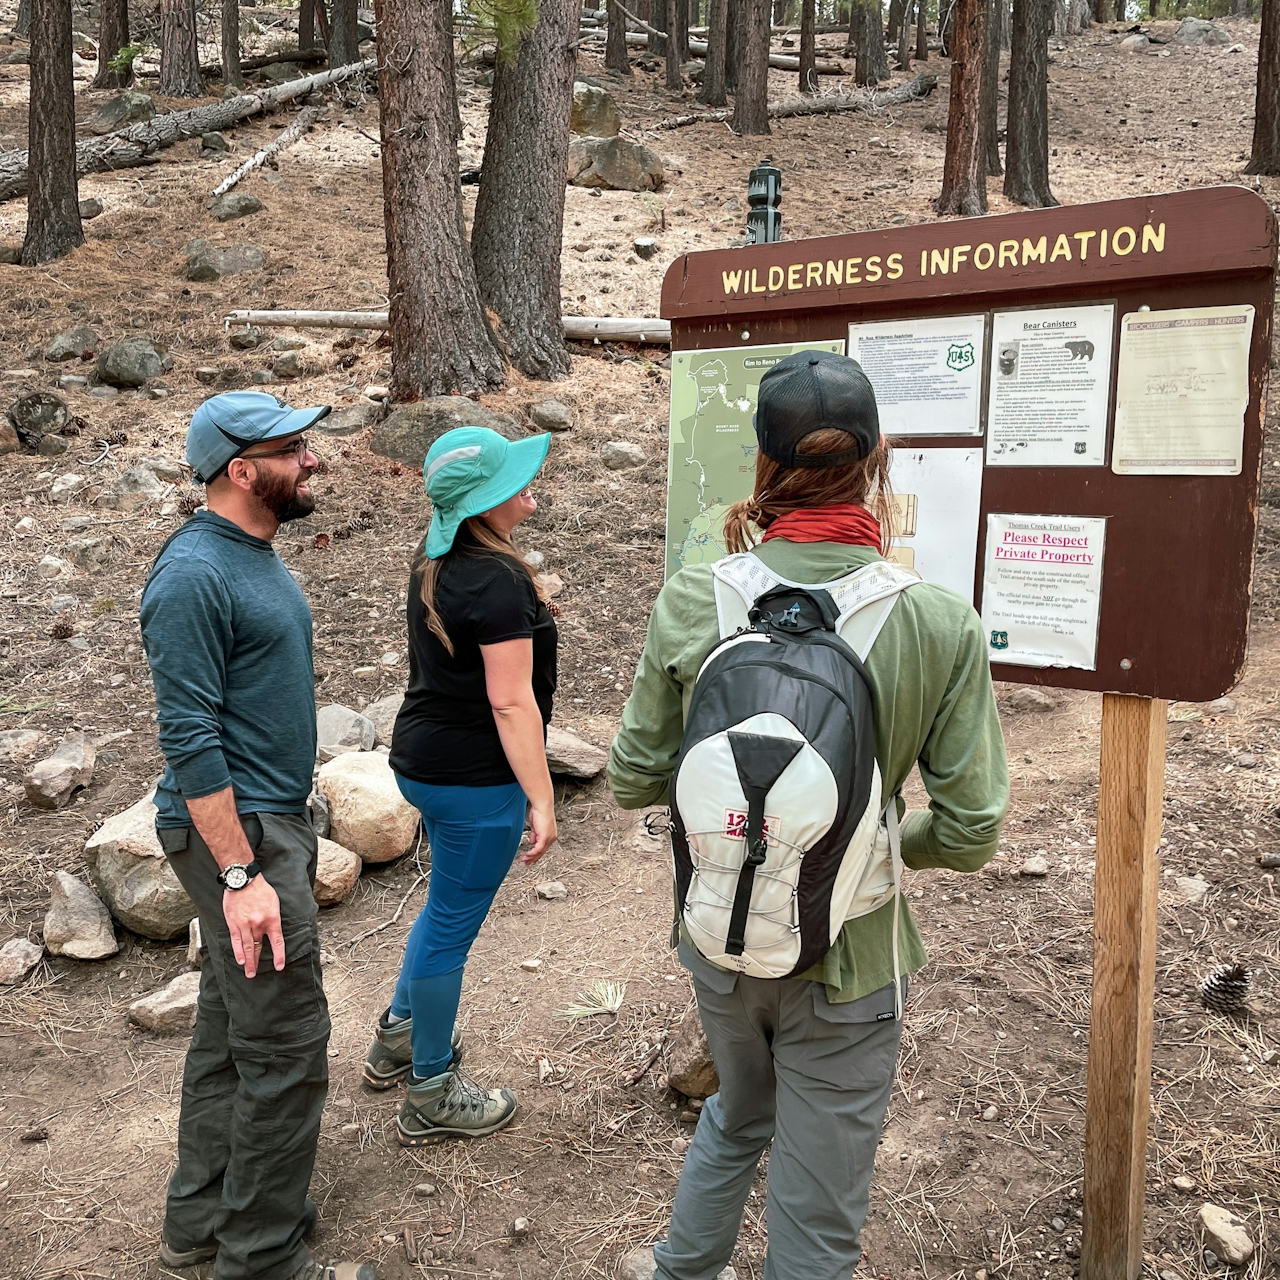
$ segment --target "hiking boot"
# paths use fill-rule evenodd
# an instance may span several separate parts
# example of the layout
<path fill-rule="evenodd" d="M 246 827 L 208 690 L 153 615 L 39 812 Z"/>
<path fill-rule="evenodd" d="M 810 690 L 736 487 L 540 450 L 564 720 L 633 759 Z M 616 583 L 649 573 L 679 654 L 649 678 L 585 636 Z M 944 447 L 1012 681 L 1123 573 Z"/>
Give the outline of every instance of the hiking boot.
<path fill-rule="evenodd" d="M 163 1236 L 159 1251 L 160 1260 L 165 1266 L 181 1268 L 194 1267 L 213 1260 L 217 1256 L 218 1248 L 216 1241 L 187 1250 L 178 1250 L 170 1246 Z"/>
<path fill-rule="evenodd" d="M 340 1262 L 325 1266 L 313 1259 L 291 1275 L 288 1280 L 379 1280 L 378 1273 L 373 1265 L 366 1263 Z"/>
<path fill-rule="evenodd" d="M 442 1074 L 423 1081 L 410 1078 L 406 1097 L 397 1120 L 398 1140 L 403 1147 L 434 1145 L 451 1137 L 477 1137 L 494 1133 L 507 1125 L 516 1112 L 516 1098 L 511 1090 L 487 1090 L 455 1067 Z"/>
<path fill-rule="evenodd" d="M 390 1009 L 379 1016 L 375 1031 L 376 1038 L 368 1050 L 362 1073 L 365 1086 L 375 1090 L 385 1090 L 394 1086 L 410 1072 L 412 1065 L 411 1037 L 412 1019 L 406 1019 L 392 1024 L 388 1021 Z M 461 1034 L 455 1026 L 452 1038 L 452 1057 L 449 1069 L 455 1069 L 461 1064 L 463 1056 Z"/>

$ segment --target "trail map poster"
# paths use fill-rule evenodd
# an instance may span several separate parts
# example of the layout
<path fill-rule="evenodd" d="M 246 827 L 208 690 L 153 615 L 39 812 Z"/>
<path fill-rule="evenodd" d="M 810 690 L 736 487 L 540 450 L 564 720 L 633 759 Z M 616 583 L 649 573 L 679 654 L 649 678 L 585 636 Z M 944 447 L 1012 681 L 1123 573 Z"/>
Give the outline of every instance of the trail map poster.
<path fill-rule="evenodd" d="M 666 577 L 687 564 L 715 562 L 726 554 L 722 533 L 724 513 L 731 504 L 750 494 L 753 486 L 757 446 L 753 423 L 760 380 L 778 361 L 799 350 L 820 350 L 843 354 L 845 345 L 841 340 L 751 347 L 675 352 L 672 357 L 666 560 Z"/>

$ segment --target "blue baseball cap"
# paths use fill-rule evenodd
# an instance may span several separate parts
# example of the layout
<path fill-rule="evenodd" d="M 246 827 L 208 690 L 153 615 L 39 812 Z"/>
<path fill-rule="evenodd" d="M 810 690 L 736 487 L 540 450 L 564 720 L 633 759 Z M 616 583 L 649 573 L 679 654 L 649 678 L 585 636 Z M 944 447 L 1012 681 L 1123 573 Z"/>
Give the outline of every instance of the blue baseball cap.
<path fill-rule="evenodd" d="M 329 414 L 332 407 L 294 409 L 266 392 L 236 391 L 213 396 L 202 403 L 193 415 L 186 437 L 186 458 L 198 481 L 206 485 L 218 476 L 235 457 L 254 444 L 302 432 Z"/>
<path fill-rule="evenodd" d="M 490 428 L 462 427 L 448 431 L 433 443 L 424 460 L 424 486 L 434 508 L 426 540 L 426 553 L 429 559 L 438 559 L 450 550 L 462 521 L 495 508 L 527 487 L 541 468 L 549 450 L 550 433 L 542 433 L 511 442 Z"/>

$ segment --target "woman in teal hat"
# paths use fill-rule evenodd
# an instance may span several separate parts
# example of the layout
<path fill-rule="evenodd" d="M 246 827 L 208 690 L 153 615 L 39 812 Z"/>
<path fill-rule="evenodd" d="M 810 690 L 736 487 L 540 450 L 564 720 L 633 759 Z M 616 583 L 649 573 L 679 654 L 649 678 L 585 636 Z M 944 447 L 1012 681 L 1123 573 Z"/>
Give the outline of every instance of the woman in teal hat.
<path fill-rule="evenodd" d="M 454 1029 L 466 956 L 518 849 L 529 809 L 530 843 L 521 860 L 535 863 L 558 838 L 552 787 L 545 755 L 545 733 L 556 683 L 557 631 L 537 581 L 512 541 L 512 531 L 538 508 L 528 489 L 549 451 L 549 434 L 510 441 L 486 428 L 464 426 L 437 439 L 424 462 L 424 484 L 434 509 L 423 550 L 412 567 L 407 608 L 410 666 L 408 690 L 395 724 L 390 761 L 403 795 L 420 810 L 432 850 L 429 898 L 411 931 L 392 1004 L 380 1017 L 362 1074 L 371 1088 L 386 1089 L 407 1076 L 407 1096 L 396 1124 L 404 1146 L 430 1145 L 450 1137 L 487 1135 L 508 1124 L 517 1105 L 511 1090 L 483 1088 L 460 1070 L 461 1049 Z"/>

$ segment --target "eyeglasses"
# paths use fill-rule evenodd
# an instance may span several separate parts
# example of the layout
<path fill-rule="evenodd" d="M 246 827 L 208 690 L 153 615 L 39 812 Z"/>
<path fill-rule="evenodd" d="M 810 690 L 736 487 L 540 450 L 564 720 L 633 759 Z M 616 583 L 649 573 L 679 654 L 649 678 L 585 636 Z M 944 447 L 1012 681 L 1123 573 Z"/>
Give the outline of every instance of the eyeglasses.
<path fill-rule="evenodd" d="M 305 436 L 301 436 L 291 444 L 274 450 L 258 453 L 243 453 L 239 456 L 245 460 L 257 460 L 275 457 L 284 457 L 293 456 L 297 462 L 301 466 L 308 449 L 308 442 Z"/>

